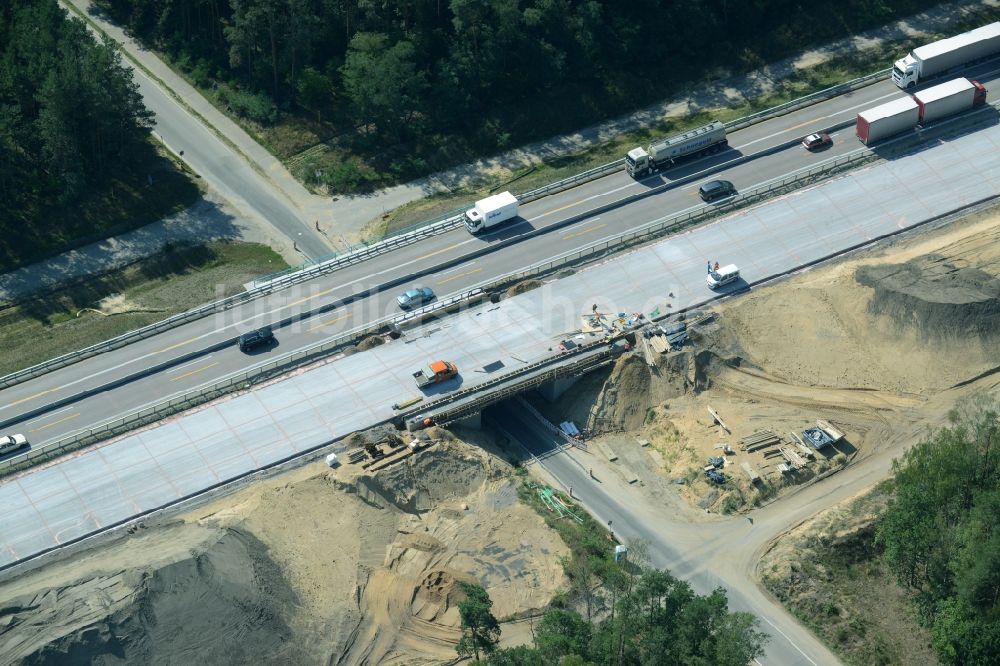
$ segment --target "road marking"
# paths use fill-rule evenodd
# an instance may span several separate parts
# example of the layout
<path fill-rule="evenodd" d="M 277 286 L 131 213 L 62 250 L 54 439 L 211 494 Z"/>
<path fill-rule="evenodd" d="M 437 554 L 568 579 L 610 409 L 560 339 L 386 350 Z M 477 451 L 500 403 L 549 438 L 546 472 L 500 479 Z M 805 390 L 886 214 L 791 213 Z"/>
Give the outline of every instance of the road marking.
<path fill-rule="evenodd" d="M 467 272 L 458 274 L 448 278 L 438 281 L 437 285 L 444 284 L 450 281 L 476 273 L 480 272 L 483 268 L 478 268 Z"/>
<path fill-rule="evenodd" d="M 825 119 L 827 117 L 821 117 L 819 118 L 813 119 L 790 127 L 786 128 L 786 131 L 790 131 L 809 125 L 820 122 L 820 121 Z"/>
<path fill-rule="evenodd" d="M 759 617 L 761 617 L 766 621 L 791 645 L 802 654 L 802 656 L 814 666 L 818 666 L 797 644 L 792 641 L 788 635 L 783 632 L 768 618 L 764 615 L 760 613 Z"/>
<path fill-rule="evenodd" d="M 291 307 L 299 304 L 319 297 L 324 296 L 332 292 L 336 288 L 331 288 L 317 293 L 286 304 L 282 307 Z"/>
<path fill-rule="evenodd" d="M 414 261 L 419 261 L 453 249 L 457 247 L 463 243 L 456 243 L 456 244 L 440 249 L 418 257 Z"/>
<path fill-rule="evenodd" d="M 215 362 L 198 369 L 190 371 L 182 375 L 172 378 L 171 377 L 171 381 L 177 381 L 199 373 L 216 366 L 219 365 L 219 362 Z"/>
<path fill-rule="evenodd" d="M 460 265 L 454 268 L 441 272 L 440 275 L 444 275 L 466 268 L 475 264 L 477 262 L 473 261 L 474 262 L 469 262 L 465 264 Z"/>
<path fill-rule="evenodd" d="M 607 225 L 603 223 L 593 227 L 572 233 L 562 236 L 563 239 L 566 240 L 570 239 L 586 234 L 596 231 L 607 226 Z"/>
<path fill-rule="evenodd" d="M 167 371 L 167 374 L 171 374 L 178 371 L 196 364 L 201 363 L 210 358 L 211 358 L 211 354 L 204 357 L 193 360 L 188 363 L 182 365 L 171 369 Z"/>
<path fill-rule="evenodd" d="M 172 345 L 164 348 L 158 351 L 157 353 L 164 353 L 166 352 L 198 340 L 200 336 L 199 337 L 195 337 Z"/>
<path fill-rule="evenodd" d="M 59 424 L 79 417 L 82 413 L 77 412 L 68 416 L 31 430 L 28 432 L 38 432 Z"/>
<path fill-rule="evenodd" d="M 839 111 L 829 115 L 823 116 L 807 123 L 800 124 L 754 140 L 736 147 L 737 150 L 781 135 L 786 133 L 790 130 L 795 129 L 809 123 L 818 122 L 829 119 L 835 116 L 863 107 L 871 106 L 880 100 L 890 97 L 895 97 L 899 91 L 887 94 L 874 99 Z"/>
<path fill-rule="evenodd" d="M 27 425 L 31 425 L 38 422 L 51 417 L 55 415 L 76 408 L 73 404 L 62 409 L 52 412 L 45 414 L 45 416 L 34 419 L 28 422 Z"/>
<path fill-rule="evenodd" d="M 35 394 L 15 401 L 8 404 L 6 407 L 11 407 L 48 394 L 56 391 L 59 389 L 48 389 Z"/>
<path fill-rule="evenodd" d="M 323 321 L 307 329 L 307 332 L 311 332 L 317 329 L 322 328 L 332 323 L 341 320 L 351 315 L 347 312 L 342 314 Z"/>

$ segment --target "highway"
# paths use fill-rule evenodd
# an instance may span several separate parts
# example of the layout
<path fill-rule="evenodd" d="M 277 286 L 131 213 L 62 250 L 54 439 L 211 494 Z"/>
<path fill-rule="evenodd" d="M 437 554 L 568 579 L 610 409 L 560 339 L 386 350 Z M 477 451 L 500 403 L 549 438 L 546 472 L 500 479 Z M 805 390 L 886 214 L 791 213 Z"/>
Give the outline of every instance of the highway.
<path fill-rule="evenodd" d="M 324 443 L 394 414 L 390 404 L 415 394 L 409 374 L 415 365 L 439 355 L 458 361 L 466 386 L 483 380 L 486 366 L 498 360 L 507 368 L 541 356 L 575 327 L 591 302 L 615 310 L 649 312 L 652 307 L 697 305 L 715 296 L 704 287 L 704 259 L 737 262 L 750 283 L 900 230 L 982 198 L 1000 195 L 1000 127 L 994 126 L 925 147 L 904 158 L 890 160 L 774 200 L 582 270 L 540 289 L 412 330 L 403 340 L 330 362 L 169 420 L 159 425 L 0 482 L 0 505 L 5 507 L 4 531 L 0 535 L 0 566 L 4 566 Z M 321 278 L 302 288 L 273 295 L 223 317 L 205 319 L 1 392 L 6 431 L 25 431 L 34 446 L 281 353 L 296 349 L 390 311 L 397 289 L 338 308 L 336 300 L 393 279 L 429 284 L 443 294 L 693 206 L 695 182 L 589 219 L 585 211 L 627 191 L 652 185 L 618 174 L 523 208 L 524 222 L 482 240 L 460 230 Z M 734 607 L 754 609 L 789 638 L 769 646 L 769 663 L 825 663 L 803 629 L 787 622 L 759 592 L 737 584 L 746 571 L 737 566 L 730 576 L 665 552 L 661 562 L 702 589 L 721 583 L 733 590 Z M 97 388 L 192 350 L 231 340 L 240 330 L 293 313 L 327 309 L 278 331 L 278 347 L 249 357 L 228 345 L 73 403 L 59 404 L 59 399 L 86 388 Z M 741 188 L 857 145 L 842 131 L 826 155 L 811 155 L 796 147 L 727 171 L 725 175 Z M 733 137 L 734 149 L 744 140 L 775 146 L 800 133 L 795 114 L 784 119 L 786 131 Z M 691 558 L 717 537 L 689 536 L 673 546 Z M 469 248 L 500 244 L 507 238 L 520 241 L 465 263 L 461 259 Z M 722 155 L 668 174 L 673 177 L 717 164 Z M 578 213 L 584 217 L 563 228 L 558 223 Z M 536 237 L 525 232 L 532 229 L 551 229 Z M 41 408 L 30 420 L 17 416 Z M 434 267 L 450 258 L 456 260 L 446 268 Z"/>
<path fill-rule="evenodd" d="M 256 360 L 306 347 L 395 311 L 394 296 L 411 285 L 431 285 L 440 296 L 460 292 L 480 282 L 702 204 L 695 194 L 701 179 L 589 218 L 586 211 L 693 174 L 712 172 L 741 155 L 771 150 L 811 130 L 841 123 L 853 117 L 857 110 L 903 94 L 887 81 L 731 135 L 731 151 L 689 162 L 666 173 L 636 182 L 622 172 L 522 207 L 522 221 L 481 238 L 471 237 L 462 227 L 258 300 L 215 317 L 202 319 L 15 386 L 0 393 L 0 422 L 15 430 L 28 414 L 34 419 L 48 409 L 62 409 L 74 395 L 123 382 L 119 389 L 103 392 L 99 410 L 80 411 L 80 417 L 31 434 L 36 445 L 151 401 L 240 370 Z M 794 146 L 721 172 L 742 189 L 860 148 L 850 128 L 835 133 L 833 147 L 815 155 Z M 249 359 L 229 343 L 242 331 L 289 316 L 302 316 L 298 322 L 277 331 L 279 346 Z M 162 366 L 158 381 L 129 381 L 154 366 Z M 171 364 L 182 358 L 185 365 L 198 357 L 207 362 L 179 374 Z M 355 300 L 348 306 L 338 305 L 355 295 L 386 284 L 386 291 Z M 989 85 L 997 76 L 996 70 L 974 72 Z M 495 251 L 464 262 L 463 257 L 495 247 Z"/>
<path fill-rule="evenodd" d="M 594 302 L 607 312 L 643 313 L 693 307 L 717 297 L 705 286 L 704 257 L 737 263 L 746 282 L 732 286 L 736 295 L 748 285 L 914 226 L 963 206 L 1000 195 L 1000 126 L 995 125 L 943 142 L 935 142 L 905 158 L 887 161 L 782 197 L 573 272 L 532 291 L 470 309 L 407 331 L 403 338 L 361 353 L 340 356 L 235 394 L 100 445 L 0 481 L 0 505 L 5 507 L 4 528 L 0 534 L 0 568 L 281 460 L 298 452 L 325 446 L 348 433 L 396 415 L 392 405 L 419 395 L 410 374 L 426 361 L 444 357 L 457 363 L 462 378 L 433 388 L 427 398 L 474 385 L 555 353 L 560 340 L 575 334 Z M 41 440 L 167 396 L 228 362 L 228 348 L 18 423 L 36 447 Z M 269 354 L 237 357 L 243 367 Z"/>

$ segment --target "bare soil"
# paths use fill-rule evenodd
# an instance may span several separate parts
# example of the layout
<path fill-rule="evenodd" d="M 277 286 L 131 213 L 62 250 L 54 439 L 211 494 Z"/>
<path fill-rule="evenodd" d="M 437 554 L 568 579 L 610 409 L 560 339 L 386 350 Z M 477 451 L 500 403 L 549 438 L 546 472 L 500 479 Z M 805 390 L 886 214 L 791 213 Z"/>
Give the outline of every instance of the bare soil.
<path fill-rule="evenodd" d="M 530 507 L 519 504 L 510 466 L 494 455 L 490 436 L 468 433 L 475 446 L 455 439 L 447 432 L 435 431 L 437 443 L 405 461 L 371 474 L 351 465 L 332 470 L 317 463 L 254 485 L 161 524 L 139 528 L 127 537 L 48 564 L 0 584 L 0 663 L 181 663 L 189 656 L 205 663 L 439 663 L 454 659 L 459 630 L 457 581 L 478 582 L 489 591 L 498 618 L 529 615 L 545 607 L 565 582 L 559 559 L 569 552 L 561 540 Z M 523 634 L 517 626 L 508 634 Z"/>
<path fill-rule="evenodd" d="M 773 544 L 760 560 L 759 569 L 765 587 L 841 656 L 845 663 L 866 666 L 870 664 L 928 666 L 938 665 L 927 629 L 918 624 L 912 600 L 906 591 L 897 585 L 882 561 L 873 539 L 877 519 L 890 499 L 880 486 L 869 492 L 836 505 L 791 530 Z"/>
<path fill-rule="evenodd" d="M 553 403 L 532 400 L 555 424 L 568 419 L 588 428 L 596 443 L 614 450 L 624 466 L 645 439 L 660 475 L 685 484 L 679 489 L 693 507 L 726 512 L 747 508 L 907 438 L 944 414 L 940 396 L 1000 369 L 1000 216 L 995 211 L 924 234 L 888 244 L 720 303 L 708 321 L 691 329 L 691 344 L 679 351 L 653 355 L 653 368 L 639 352 L 620 358 L 612 369 L 589 374 Z M 818 452 L 801 469 L 779 470 L 786 461 L 775 446 L 750 453 L 740 450 L 740 439 L 767 429 L 784 438 L 784 447 L 800 452 L 792 435 L 815 425 L 817 419 L 827 420 L 846 433 L 845 440 Z M 724 456 L 727 482 L 720 486 L 709 481 L 702 472 L 710 456 Z M 752 483 L 742 464 L 746 463 L 762 478 Z M 717 423 L 709 408 L 722 418 L 725 428 Z M 728 444 L 734 453 L 722 454 Z"/>

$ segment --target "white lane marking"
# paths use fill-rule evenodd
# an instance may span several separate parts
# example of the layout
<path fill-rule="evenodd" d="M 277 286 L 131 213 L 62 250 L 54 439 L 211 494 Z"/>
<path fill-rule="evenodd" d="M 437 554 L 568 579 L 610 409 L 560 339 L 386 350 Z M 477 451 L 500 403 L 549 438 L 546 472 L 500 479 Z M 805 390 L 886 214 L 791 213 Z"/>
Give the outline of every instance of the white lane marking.
<path fill-rule="evenodd" d="M 167 375 L 181 370 L 190 366 L 211 358 L 212 354 L 208 354 L 210 355 L 193 360 L 188 363 L 178 366 L 167 371 Z"/>
<path fill-rule="evenodd" d="M 47 412 L 45 415 L 27 422 L 25 425 L 29 426 L 39 421 L 48 419 L 52 416 L 75 408 L 73 404 L 62 409 L 52 412 Z"/>
<path fill-rule="evenodd" d="M 822 121 L 855 109 L 872 105 L 874 102 L 891 97 L 897 96 L 902 91 L 897 91 L 876 98 L 867 102 L 862 103 L 816 119 L 815 122 Z M 748 142 L 734 148 L 738 150 L 759 142 L 768 140 L 786 133 L 801 126 L 801 125 L 791 128 L 787 128 L 772 134 Z"/>
<path fill-rule="evenodd" d="M 467 263 L 463 264 L 451 269 L 438 273 L 441 275 L 445 275 L 462 269 L 475 264 L 475 260 Z"/>
<path fill-rule="evenodd" d="M 818 666 L 806 653 L 783 632 L 765 615 L 761 614 L 760 616 L 766 621 L 792 646 L 808 661 L 814 666 Z"/>

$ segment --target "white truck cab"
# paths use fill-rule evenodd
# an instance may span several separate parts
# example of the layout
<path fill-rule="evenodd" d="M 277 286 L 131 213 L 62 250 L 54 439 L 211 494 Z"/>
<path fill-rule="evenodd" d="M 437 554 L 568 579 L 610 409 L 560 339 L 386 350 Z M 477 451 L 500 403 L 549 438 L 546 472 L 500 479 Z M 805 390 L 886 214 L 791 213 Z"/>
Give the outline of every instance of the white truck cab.
<path fill-rule="evenodd" d="M 735 264 L 730 264 L 710 272 L 707 277 L 707 283 L 710 289 L 716 289 L 722 286 L 729 284 L 738 280 L 740 276 L 739 268 Z"/>

